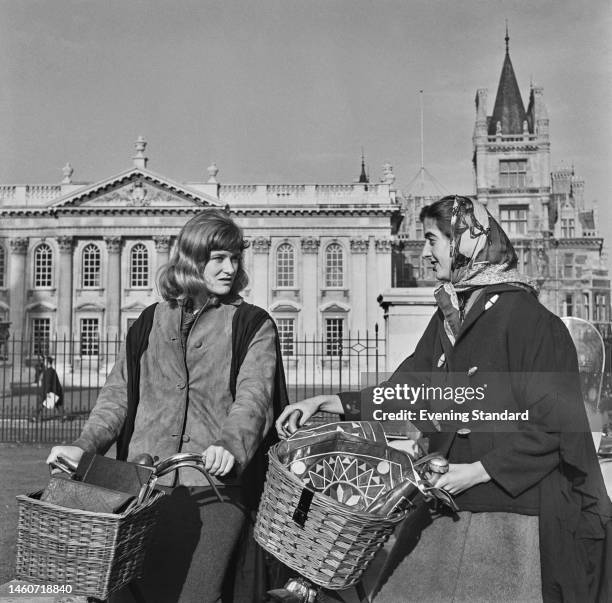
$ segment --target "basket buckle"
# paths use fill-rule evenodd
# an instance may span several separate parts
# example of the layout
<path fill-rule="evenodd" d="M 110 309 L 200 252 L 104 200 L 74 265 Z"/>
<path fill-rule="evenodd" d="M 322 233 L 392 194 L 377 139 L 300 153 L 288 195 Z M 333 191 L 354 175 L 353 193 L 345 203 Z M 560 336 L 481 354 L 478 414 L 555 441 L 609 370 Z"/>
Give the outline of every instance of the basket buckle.
<path fill-rule="evenodd" d="M 308 488 L 303 488 L 300 497 L 297 507 L 294 512 L 292 518 L 300 527 L 303 527 L 306 521 L 314 495 L 314 491 Z"/>

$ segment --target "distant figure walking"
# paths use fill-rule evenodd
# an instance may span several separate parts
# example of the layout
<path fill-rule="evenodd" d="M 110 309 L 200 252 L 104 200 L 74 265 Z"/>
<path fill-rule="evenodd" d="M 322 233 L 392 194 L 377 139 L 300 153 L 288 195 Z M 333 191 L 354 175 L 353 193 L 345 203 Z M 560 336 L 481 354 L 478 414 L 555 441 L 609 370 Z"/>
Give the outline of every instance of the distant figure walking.
<path fill-rule="evenodd" d="M 36 421 L 40 420 L 42 412 L 46 409 L 53 410 L 56 416 L 62 414 L 63 406 L 63 389 L 56 371 L 53 365 L 54 359 L 50 356 L 44 357 L 44 366 L 41 377 L 41 399 L 40 403 L 37 407 L 36 412 L 31 420 Z"/>

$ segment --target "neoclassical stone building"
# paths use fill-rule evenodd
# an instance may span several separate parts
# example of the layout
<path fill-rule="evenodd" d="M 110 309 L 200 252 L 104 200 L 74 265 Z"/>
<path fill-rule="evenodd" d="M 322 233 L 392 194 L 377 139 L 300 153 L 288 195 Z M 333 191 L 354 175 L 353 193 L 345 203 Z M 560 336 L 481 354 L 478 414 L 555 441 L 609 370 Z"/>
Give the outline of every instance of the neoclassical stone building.
<path fill-rule="evenodd" d="M 383 316 L 375 298 L 391 285 L 391 221 L 398 208 L 393 173 L 387 165 L 383 182 L 374 184 L 364 181 L 345 184 L 225 184 L 218 182 L 218 168 L 211 166 L 205 181 L 180 184 L 148 170 L 144 139 L 138 139 L 131 169 L 94 183 L 75 183 L 71 165 L 65 166 L 62 183 L 49 185 L 0 185 L 0 318 L 15 340 L 23 338 L 35 346 L 56 336 L 76 341 L 78 355 L 96 355 L 99 338 L 122 338 L 142 309 L 157 299 L 155 274 L 166 261 L 181 226 L 196 213 L 215 206 L 229 209 L 251 242 L 245 258 L 250 283 L 244 295 L 249 300 L 269 310 L 276 319 L 287 353 L 296 337 L 312 336 L 332 342 L 350 331 L 371 329 Z"/>
<path fill-rule="evenodd" d="M 473 163 L 475 190 L 471 193 L 484 204 L 510 236 L 519 256 L 519 269 L 533 277 L 541 287 L 540 300 L 557 315 L 574 316 L 597 322 L 610 321 L 610 279 L 602 252 L 603 240 L 598 231 L 597 208 L 587 203 L 584 197 L 584 180 L 576 175 L 573 168 L 551 169 L 549 119 L 541 87 L 531 84 L 527 109 L 523 102 L 509 53 L 509 39 L 506 33 L 506 52 L 491 115 L 488 109 L 488 93 L 486 89 L 478 89 L 475 100 L 476 115 L 473 139 Z M 438 198 L 404 195 L 401 203 L 404 216 L 394 254 L 394 286 L 431 286 L 435 283 L 431 269 L 421 261 L 422 232 L 418 217 L 420 208 Z"/>

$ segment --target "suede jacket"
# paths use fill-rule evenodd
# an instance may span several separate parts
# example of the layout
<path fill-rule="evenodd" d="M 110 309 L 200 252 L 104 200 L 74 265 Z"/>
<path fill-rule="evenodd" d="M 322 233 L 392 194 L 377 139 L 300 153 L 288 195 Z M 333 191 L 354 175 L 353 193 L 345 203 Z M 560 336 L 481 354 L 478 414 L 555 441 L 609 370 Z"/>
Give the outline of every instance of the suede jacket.
<path fill-rule="evenodd" d="M 230 368 L 232 356 L 232 319 L 237 307 L 243 301 L 239 298 L 234 301 L 204 308 L 196 318 L 184 345 L 181 340 L 181 309 L 164 302 L 157 305 L 147 347 L 140 361 L 140 399 L 135 419 L 134 432 L 130 441 L 128 459 L 145 452 L 163 459 L 178 452 L 201 452 L 210 445 L 221 445 L 231 452 L 236 460 L 236 470 L 231 473 L 237 477 L 249 462 L 273 423 L 272 398 L 276 365 L 276 334 L 271 320 L 267 320 L 253 337 L 237 377 L 235 400 L 230 391 Z M 103 452 L 117 439 L 127 415 L 127 373 L 125 353 L 123 348 L 75 445 L 90 451 Z M 184 485 L 206 485 L 206 479 L 193 469 L 181 469 L 178 482 Z M 170 475 L 159 481 L 163 485 L 176 484 L 176 480 Z M 236 483 L 236 479 L 228 478 L 223 483 Z"/>

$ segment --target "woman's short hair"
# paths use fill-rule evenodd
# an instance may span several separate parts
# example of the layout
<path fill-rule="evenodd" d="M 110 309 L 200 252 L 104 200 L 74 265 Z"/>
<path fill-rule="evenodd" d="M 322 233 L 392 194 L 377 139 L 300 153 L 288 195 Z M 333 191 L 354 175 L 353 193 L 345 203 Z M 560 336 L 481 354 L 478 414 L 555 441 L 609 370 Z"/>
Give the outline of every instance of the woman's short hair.
<path fill-rule="evenodd" d="M 235 295 L 248 285 L 248 277 L 244 269 L 242 253 L 250 245 L 245 240 L 242 230 L 225 211 L 213 208 L 203 210 L 187 222 L 180 231 L 176 245 L 168 263 L 160 269 L 158 276 L 158 288 L 163 298 L 173 303 L 183 300 L 195 299 L 207 292 L 203 275 L 203 270 L 213 251 L 230 251 L 239 255 L 239 261 L 236 275 L 229 296 Z"/>

